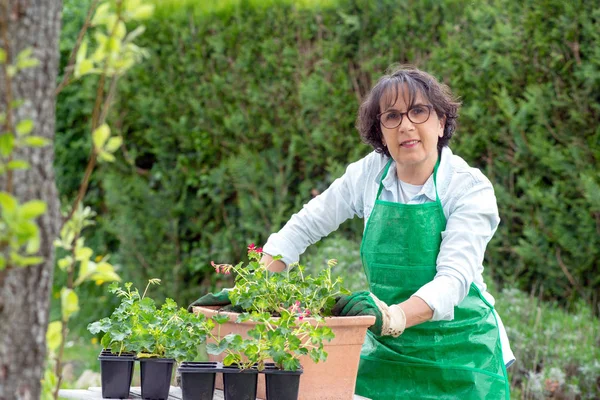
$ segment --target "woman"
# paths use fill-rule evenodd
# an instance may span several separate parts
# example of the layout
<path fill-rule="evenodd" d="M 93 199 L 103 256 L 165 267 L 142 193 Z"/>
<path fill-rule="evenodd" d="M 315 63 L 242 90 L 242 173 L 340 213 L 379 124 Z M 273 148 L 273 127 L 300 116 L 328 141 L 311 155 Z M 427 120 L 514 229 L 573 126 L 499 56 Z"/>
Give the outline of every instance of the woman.
<path fill-rule="evenodd" d="M 370 292 L 360 292 L 339 299 L 334 309 L 336 315 L 375 315 L 377 321 L 369 330 L 362 352 L 355 393 L 373 399 L 510 398 L 506 367 L 514 360 L 502 323 L 493 308 L 494 299 L 487 291 L 482 277 L 484 252 L 500 221 L 492 185 L 482 173 L 451 152 L 448 145 L 455 129 L 459 105 L 447 87 L 428 74 L 412 67 L 402 67 L 379 79 L 360 107 L 357 126 L 363 139 L 375 149 L 363 159 L 349 165 L 344 175 L 332 183 L 328 189 L 305 205 L 279 232 L 271 235 L 264 247 L 264 262 L 272 264 L 271 270 L 278 271 L 295 262 L 308 246 L 336 229 L 346 219 L 358 216 L 366 220 L 360 255 L 370 287 Z M 282 255 L 282 260 L 274 261 L 270 255 Z"/>

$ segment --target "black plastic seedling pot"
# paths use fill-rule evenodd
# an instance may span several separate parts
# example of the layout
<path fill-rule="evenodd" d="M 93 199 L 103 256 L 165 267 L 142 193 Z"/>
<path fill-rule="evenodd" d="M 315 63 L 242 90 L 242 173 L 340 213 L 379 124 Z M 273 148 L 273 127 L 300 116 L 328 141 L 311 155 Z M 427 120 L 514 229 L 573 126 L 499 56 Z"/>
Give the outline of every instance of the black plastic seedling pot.
<path fill-rule="evenodd" d="M 223 376 L 223 382 L 224 400 L 256 400 L 258 371 L 254 368 L 242 370 L 235 366 L 230 366 L 222 368 Z"/>
<path fill-rule="evenodd" d="M 125 399 L 129 397 L 134 365 L 134 355 L 130 353 L 123 353 L 120 355 L 111 353 L 110 349 L 106 349 L 101 352 L 98 358 L 100 362 L 101 375 L 102 395 L 103 398 Z"/>
<path fill-rule="evenodd" d="M 182 396 L 183 400 L 213 400 L 216 373 L 221 371 L 217 362 L 183 362 L 178 369 L 181 377 L 181 382 Z"/>
<path fill-rule="evenodd" d="M 155 358 L 140 358 L 141 382 L 141 394 L 143 399 L 151 399 L 155 400 L 168 399 L 171 379 L 175 359 Z"/>
<path fill-rule="evenodd" d="M 279 369 L 272 363 L 267 363 L 264 370 L 262 372 L 265 376 L 266 400 L 298 400 L 300 377 L 304 370 L 288 371 Z"/>

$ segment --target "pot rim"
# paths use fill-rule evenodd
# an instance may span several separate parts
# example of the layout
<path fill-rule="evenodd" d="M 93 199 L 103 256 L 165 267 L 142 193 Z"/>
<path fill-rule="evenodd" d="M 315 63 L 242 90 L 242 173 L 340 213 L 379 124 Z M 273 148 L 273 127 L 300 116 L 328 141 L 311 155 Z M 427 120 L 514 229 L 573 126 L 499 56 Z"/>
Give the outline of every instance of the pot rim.
<path fill-rule="evenodd" d="M 355 316 L 333 317 L 324 317 L 325 322 L 325 326 L 329 327 L 346 326 L 372 326 L 375 322 L 376 318 L 373 316 L 367 315 L 369 316 Z M 219 315 L 225 315 L 229 316 L 230 322 L 235 322 L 239 313 L 228 311 L 219 311 L 220 306 L 193 306 L 193 312 L 196 314 L 201 313 L 208 316 Z M 303 318 L 303 320 L 317 325 L 317 321 L 311 317 Z M 242 324 L 256 325 L 258 323 L 251 321 L 247 321 Z"/>

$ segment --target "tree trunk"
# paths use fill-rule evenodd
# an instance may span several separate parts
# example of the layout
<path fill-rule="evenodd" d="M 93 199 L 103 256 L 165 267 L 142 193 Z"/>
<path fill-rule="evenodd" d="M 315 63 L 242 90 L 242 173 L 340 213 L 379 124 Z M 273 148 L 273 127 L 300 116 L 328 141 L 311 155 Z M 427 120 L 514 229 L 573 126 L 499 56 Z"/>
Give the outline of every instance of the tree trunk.
<path fill-rule="evenodd" d="M 16 171 L 13 177 L 14 195 L 22 202 L 39 198 L 48 204 L 48 212 L 37 220 L 41 234 L 40 255 L 44 257 L 44 263 L 37 266 L 0 271 L 0 400 L 27 399 L 38 399 L 40 395 L 40 381 L 43 377 L 46 351 L 46 334 L 49 312 L 49 297 L 52 285 L 54 258 L 53 240 L 57 237 L 60 224 L 59 202 L 53 170 L 54 152 L 53 144 L 42 148 L 28 148 L 17 151 L 14 158 L 27 160 L 31 165 L 30 170 Z M 32 119 L 35 125 L 33 134 L 54 140 L 55 128 L 55 91 L 59 58 L 58 48 L 61 20 L 62 0 L 0 0 L 0 24 L 4 24 L 6 35 L 0 36 L 0 47 L 8 49 L 12 60 L 22 50 L 29 47 L 33 48 L 33 56 L 40 62 L 37 67 L 24 70 L 11 80 L 12 98 L 26 101 L 15 113 L 13 123 L 27 118 Z M 6 110 L 7 83 L 0 76 L 0 112 Z M 0 190 L 6 190 L 6 175 L 0 179 Z"/>

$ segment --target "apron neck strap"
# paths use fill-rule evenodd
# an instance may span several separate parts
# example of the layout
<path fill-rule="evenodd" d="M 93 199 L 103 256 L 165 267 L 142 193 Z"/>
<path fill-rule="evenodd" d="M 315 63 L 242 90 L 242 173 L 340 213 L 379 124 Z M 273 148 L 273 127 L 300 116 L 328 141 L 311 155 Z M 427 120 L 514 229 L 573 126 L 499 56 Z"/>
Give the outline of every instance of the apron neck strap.
<path fill-rule="evenodd" d="M 383 183 L 382 183 L 385 178 L 386 177 L 390 167 L 393 160 L 393 158 L 390 158 L 384 169 L 380 182 L 376 198 L 378 201 L 383 188 Z M 438 196 L 436 177 L 441 158 L 441 151 L 440 153 L 435 164 L 433 173 L 434 187 L 436 194 L 436 202 L 440 203 L 439 194 Z"/>

